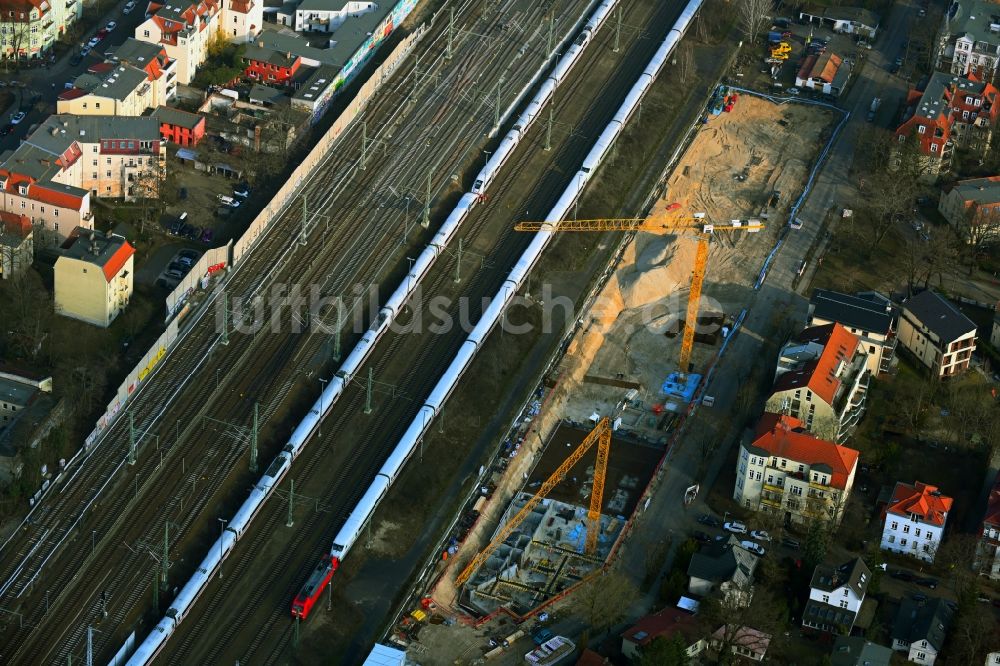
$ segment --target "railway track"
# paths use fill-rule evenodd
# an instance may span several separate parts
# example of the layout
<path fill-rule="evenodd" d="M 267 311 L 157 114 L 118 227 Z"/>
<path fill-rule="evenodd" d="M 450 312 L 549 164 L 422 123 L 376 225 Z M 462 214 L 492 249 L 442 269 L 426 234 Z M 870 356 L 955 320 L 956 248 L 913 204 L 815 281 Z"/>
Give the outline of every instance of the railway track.
<path fill-rule="evenodd" d="M 305 356 L 299 338 L 319 342 L 317 336 L 231 336 L 229 347 L 222 347 L 210 316 L 201 315 L 133 405 L 133 425 L 144 441 L 137 464 L 130 469 L 123 464 L 128 450 L 128 421 L 122 418 L 38 513 L 23 533 L 3 546 L 1 603 L 22 609 L 18 628 L 8 623 L 0 657 L 5 663 L 38 663 L 80 655 L 87 625 L 101 621 L 96 647 L 101 651 L 133 620 L 142 597 L 134 584 L 150 576 L 155 564 L 147 552 L 168 521 L 176 526 L 169 548 L 180 551 L 197 536 L 197 526 L 213 519 L 202 515 L 235 464 L 246 456 L 246 448 L 199 431 L 209 408 L 216 420 L 247 424 L 253 407 L 248 395 L 270 398 L 264 413 L 273 413 L 290 389 L 288 368 Z M 476 122 L 447 138 L 442 131 L 426 159 L 395 160 L 376 151 L 360 170 L 360 132 L 350 130 L 307 187 L 322 198 L 310 208 L 353 212 L 327 234 L 326 225 L 315 225 L 305 246 L 294 245 L 300 233 L 294 208 L 286 211 L 229 280 L 228 290 L 242 297 L 263 293 L 277 279 L 308 281 L 323 279 L 324 288 L 340 289 L 352 282 L 371 283 L 403 252 L 401 245 L 384 241 L 405 223 L 400 207 L 377 206 L 386 186 L 395 184 L 415 192 L 425 179 L 424 164 L 441 164 L 435 183 L 440 192 L 450 186 L 450 174 L 460 172 L 491 123 L 485 94 L 479 100 L 444 96 L 463 71 L 486 64 L 510 81 L 525 80 L 543 56 L 522 57 L 513 69 L 498 67 L 514 34 L 494 40 L 492 48 L 460 39 L 452 62 L 445 61 L 441 27 L 424 38 L 434 58 L 428 72 L 440 67 L 442 83 L 414 95 L 412 74 L 404 70 L 364 115 L 373 119 L 388 114 L 374 140 L 397 141 L 423 159 L 419 146 L 433 122 L 455 124 L 454 118 L 472 114 Z M 61 562 L 45 553 L 68 543 L 61 554 L 73 566 L 49 567 L 42 585 L 37 582 L 44 566 Z M 475 26 L 483 20 L 468 1 L 455 13 Z M 517 17 L 525 23 L 539 23 L 543 6 Z M 86 574 L 114 568 L 120 575 L 113 580 Z M 112 611 L 104 618 L 98 600 L 103 591 Z M 254 360 L 246 374 L 240 374 L 237 358 Z M 544 8 L 579 6 L 582 2 L 554 3 Z M 333 252 L 339 259 L 331 268 L 323 258 Z M 284 257 L 276 270 L 269 265 L 275 256 Z M 375 210 L 371 220 L 357 212 Z M 177 426 L 186 417 L 184 434 Z M 174 510 L 188 514 L 178 520 Z M 413 96 L 411 105 L 399 102 Z"/>
<path fill-rule="evenodd" d="M 287 663 L 296 631 L 288 606 L 303 580 L 329 546 L 331 538 L 378 469 L 465 335 L 461 330 L 442 335 L 388 333 L 369 362 L 377 378 L 396 387 L 391 397 L 380 396 L 377 417 L 362 414 L 363 397 L 359 389 L 350 390 L 333 410 L 323 429 L 324 435 L 303 452 L 290 474 L 298 491 L 314 498 L 328 510 L 298 517 L 292 530 L 283 526 L 287 508 L 280 502 L 270 501 L 225 564 L 236 575 L 215 580 L 169 644 L 158 663 Z M 573 75 L 573 83 L 556 94 L 559 120 L 575 128 L 546 156 L 539 150 L 545 126 L 536 125 L 530 140 L 517 151 L 492 190 L 489 202 L 476 208 L 460 233 L 469 249 L 489 256 L 495 265 L 494 270 L 481 270 L 454 287 L 454 258 L 435 264 L 420 304 L 411 303 L 411 315 L 438 295 L 461 296 L 473 304 L 470 320 L 480 315 L 481 296 L 492 294 L 531 238 L 510 234 L 511 223 L 520 216 L 526 204 L 532 210 L 546 211 L 566 185 L 566 173 L 573 173 L 597 134 L 605 125 L 681 9 L 646 0 L 625 3 L 627 23 L 639 26 L 635 40 L 617 57 L 610 53 L 611 34 L 603 33 Z M 602 59 L 614 59 L 617 65 L 602 74 L 596 64 Z M 586 90 L 601 91 L 581 106 L 578 95 Z M 449 312 L 457 316 L 457 303 Z M 405 318 L 398 325 L 406 329 Z"/>

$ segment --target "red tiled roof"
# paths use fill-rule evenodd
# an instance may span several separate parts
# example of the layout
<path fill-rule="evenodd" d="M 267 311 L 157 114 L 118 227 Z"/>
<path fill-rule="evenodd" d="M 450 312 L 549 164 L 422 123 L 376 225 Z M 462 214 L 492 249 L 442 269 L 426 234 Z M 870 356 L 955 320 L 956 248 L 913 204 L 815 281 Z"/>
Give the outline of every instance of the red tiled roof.
<path fill-rule="evenodd" d="M 859 451 L 815 437 L 806 431 L 802 421 L 791 416 L 765 412 L 758 423 L 753 446 L 767 451 L 770 455 L 788 459 L 812 466 L 819 464 L 825 465 L 831 469 L 831 486 L 844 490 L 851 472 L 855 469 L 859 456 Z"/>
<path fill-rule="evenodd" d="M 70 100 L 78 98 L 87 95 L 87 91 L 75 87 L 64 91 L 58 95 L 58 100 Z"/>
<path fill-rule="evenodd" d="M 103 267 L 103 271 L 108 282 L 110 282 L 115 278 L 126 263 L 128 259 L 134 255 L 135 249 L 127 242 L 123 242 L 122 244 L 108 260 Z"/>
<path fill-rule="evenodd" d="M 688 640 L 697 632 L 697 628 L 691 615 L 676 608 L 665 608 L 657 613 L 643 617 L 634 625 L 623 633 L 622 637 L 630 642 L 643 646 L 661 636 L 669 637 L 680 631 Z"/>
<path fill-rule="evenodd" d="M 32 199 L 55 206 L 77 210 L 81 208 L 83 201 L 83 197 L 50 189 L 39 183 L 32 183 L 29 188 L 28 195 Z"/>
<path fill-rule="evenodd" d="M 923 521 L 939 526 L 944 526 L 947 512 L 952 508 L 953 499 L 940 494 L 937 487 L 919 482 L 912 485 L 899 482 L 895 487 L 892 497 L 887 508 L 888 513 L 904 516 L 915 514 Z"/>
<path fill-rule="evenodd" d="M 998 476 L 992 488 L 989 496 L 987 510 L 983 522 L 1000 528 L 1000 476 Z"/>
<path fill-rule="evenodd" d="M 582 653 L 576 663 L 576 666 L 603 666 L 608 663 L 610 663 L 606 658 L 588 648 L 582 652 Z"/>
<path fill-rule="evenodd" d="M 30 218 L 26 215 L 4 211 L 0 211 L 0 222 L 2 222 L 3 229 L 8 233 L 19 235 L 23 238 L 31 231 L 32 226 Z"/>
<path fill-rule="evenodd" d="M 775 383 L 773 393 L 794 389 L 808 387 L 811 391 L 828 404 L 832 404 L 841 381 L 835 374 L 841 361 L 849 363 L 858 345 L 858 338 L 839 323 L 834 323 L 805 329 L 795 338 L 800 342 L 813 342 L 823 345 L 823 351 L 817 359 L 805 363 L 802 368 L 782 374 Z"/>

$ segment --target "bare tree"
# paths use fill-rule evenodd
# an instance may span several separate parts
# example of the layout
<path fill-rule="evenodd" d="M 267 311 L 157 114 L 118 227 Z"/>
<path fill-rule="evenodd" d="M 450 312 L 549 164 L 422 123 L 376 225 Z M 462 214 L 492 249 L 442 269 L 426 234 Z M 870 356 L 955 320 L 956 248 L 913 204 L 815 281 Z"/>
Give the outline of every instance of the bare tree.
<path fill-rule="evenodd" d="M 756 585 L 754 591 L 753 598 L 749 608 L 741 608 L 736 605 L 725 603 L 721 595 L 716 593 L 709 595 L 702 600 L 699 615 L 704 632 L 709 635 L 714 634 L 713 649 L 718 651 L 717 664 L 737 664 L 738 658 L 733 649 L 743 644 L 745 648 L 753 646 L 744 644 L 748 639 L 743 630 L 748 628 L 771 635 L 771 643 L 768 649 L 768 656 L 773 657 L 773 651 L 780 650 L 780 641 L 788 622 L 788 610 L 785 602 L 764 585 Z"/>
<path fill-rule="evenodd" d="M 617 624 L 625 615 L 629 605 L 637 596 L 637 589 L 628 577 L 620 572 L 610 571 L 595 576 L 575 590 L 571 598 L 571 611 L 588 625 L 590 635 L 598 634 Z"/>
<path fill-rule="evenodd" d="M 1000 207 L 994 206 L 975 206 L 966 213 L 965 218 L 961 223 L 961 228 L 957 230 L 965 242 L 970 255 L 970 272 L 975 261 L 975 257 L 1000 240 Z"/>
<path fill-rule="evenodd" d="M 685 84 L 695 71 L 693 52 L 693 46 L 688 42 L 682 40 L 678 47 L 677 60 L 677 71 L 680 84 Z"/>
<path fill-rule="evenodd" d="M 741 28 L 749 44 L 756 44 L 760 35 L 770 21 L 773 10 L 773 0 L 740 0 L 737 9 Z"/>

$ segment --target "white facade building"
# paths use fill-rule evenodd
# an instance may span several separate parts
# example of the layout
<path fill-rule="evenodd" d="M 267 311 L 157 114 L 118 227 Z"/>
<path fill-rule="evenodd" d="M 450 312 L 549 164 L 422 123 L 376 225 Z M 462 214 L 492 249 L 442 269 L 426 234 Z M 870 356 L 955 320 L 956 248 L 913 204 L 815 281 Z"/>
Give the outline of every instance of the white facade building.
<path fill-rule="evenodd" d="M 897 483 L 886 511 L 885 520 L 880 545 L 881 549 L 914 557 L 927 562 L 933 562 L 941 542 L 953 499 L 944 495 L 936 487 L 919 482 L 912 485 L 901 483 Z"/>

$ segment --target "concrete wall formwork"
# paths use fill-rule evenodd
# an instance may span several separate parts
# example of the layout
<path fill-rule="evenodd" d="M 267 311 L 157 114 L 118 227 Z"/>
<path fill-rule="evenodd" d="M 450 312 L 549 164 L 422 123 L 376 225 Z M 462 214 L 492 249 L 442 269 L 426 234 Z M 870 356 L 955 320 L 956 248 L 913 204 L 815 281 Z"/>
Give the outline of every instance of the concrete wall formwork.
<path fill-rule="evenodd" d="M 361 88 L 350 105 L 344 110 L 310 152 L 294 171 L 268 204 L 257 216 L 246 231 L 236 242 L 233 249 L 232 264 L 236 266 L 268 227 L 292 201 L 296 192 L 305 180 L 330 152 L 334 143 L 365 107 L 374 94 L 390 76 L 427 31 L 427 25 L 422 25 L 419 29 L 402 40 Z"/>

